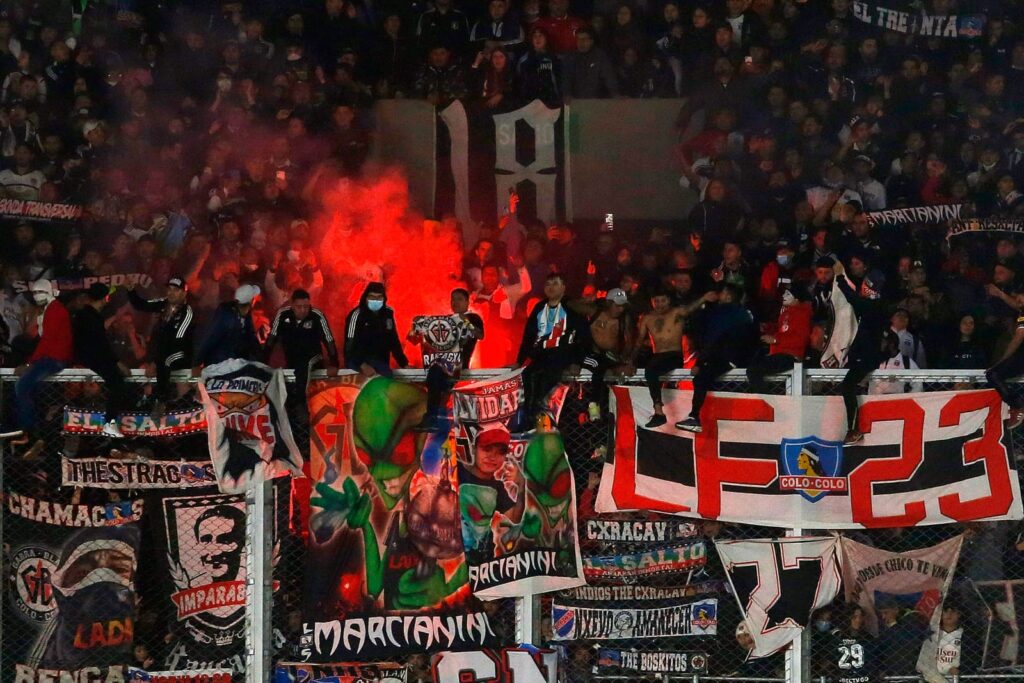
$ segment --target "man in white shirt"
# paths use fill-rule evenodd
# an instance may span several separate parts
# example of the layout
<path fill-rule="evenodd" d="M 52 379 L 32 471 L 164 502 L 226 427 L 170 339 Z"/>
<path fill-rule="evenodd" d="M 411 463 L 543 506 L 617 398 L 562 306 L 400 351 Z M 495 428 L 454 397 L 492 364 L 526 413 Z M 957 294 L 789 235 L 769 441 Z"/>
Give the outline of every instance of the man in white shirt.
<path fill-rule="evenodd" d="M 919 370 L 917 363 L 902 352 L 898 335 L 891 329 L 884 333 L 884 340 L 887 358 L 879 366 L 878 370 Z M 919 381 L 915 382 L 906 382 L 901 380 L 887 379 L 872 379 L 869 384 L 869 394 L 874 395 L 893 394 L 923 391 L 923 383 Z"/>
<path fill-rule="evenodd" d="M 900 352 L 908 357 L 920 368 L 927 368 L 925 349 L 918 336 L 909 330 L 910 314 L 906 308 L 898 308 L 891 317 L 891 330 L 897 334 L 899 340 Z"/>
<path fill-rule="evenodd" d="M 942 608 L 939 630 L 923 642 L 917 664 L 917 670 L 928 683 L 945 683 L 949 677 L 960 673 L 962 649 L 963 628 L 960 624 L 961 613 L 959 606 L 947 602 Z"/>
<path fill-rule="evenodd" d="M 17 144 L 14 154 L 15 167 L 0 171 L 0 184 L 3 188 L 4 197 L 26 200 L 38 200 L 41 187 L 46 181 L 44 174 L 34 167 L 35 151 L 27 144 L 23 142 Z"/>

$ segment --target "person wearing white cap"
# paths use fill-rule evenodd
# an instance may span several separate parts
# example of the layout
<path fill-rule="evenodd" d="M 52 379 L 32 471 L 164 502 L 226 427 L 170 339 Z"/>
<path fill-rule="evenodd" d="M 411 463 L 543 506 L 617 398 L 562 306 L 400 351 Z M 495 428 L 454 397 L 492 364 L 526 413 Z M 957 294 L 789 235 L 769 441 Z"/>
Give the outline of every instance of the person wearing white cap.
<path fill-rule="evenodd" d="M 252 360 L 260 358 L 261 348 L 256 336 L 255 329 L 251 313 L 254 303 L 262 292 L 258 286 L 246 283 L 235 290 L 234 301 L 223 303 L 219 306 L 211 323 L 207 334 L 200 347 L 193 372 L 197 377 L 203 366 L 215 364 L 233 358 Z"/>
<path fill-rule="evenodd" d="M 635 328 L 632 317 L 628 310 L 629 301 L 626 292 L 620 288 L 613 288 L 607 292 L 606 298 L 598 301 L 598 308 L 590 322 L 592 349 L 584 359 L 582 365 L 592 373 L 592 395 L 595 400 L 587 407 L 592 419 L 597 419 L 603 406 L 607 405 L 609 390 L 603 379 L 610 369 L 619 367 L 624 375 L 632 375 L 635 369 L 630 362 L 635 341 Z"/>

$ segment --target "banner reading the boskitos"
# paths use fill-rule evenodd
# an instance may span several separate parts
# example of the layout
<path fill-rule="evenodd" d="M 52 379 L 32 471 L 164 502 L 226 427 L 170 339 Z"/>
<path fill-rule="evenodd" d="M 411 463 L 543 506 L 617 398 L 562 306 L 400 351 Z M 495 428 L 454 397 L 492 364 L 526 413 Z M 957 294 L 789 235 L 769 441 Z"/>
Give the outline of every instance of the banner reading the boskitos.
<path fill-rule="evenodd" d="M 522 373 L 518 370 L 502 377 L 461 386 L 453 394 L 459 482 L 459 501 L 470 585 L 476 596 L 485 599 L 520 596 L 575 587 L 584 584 L 578 540 L 574 479 L 560 434 L 553 430 L 522 432 L 520 421 L 523 391 Z"/>
<path fill-rule="evenodd" d="M 901 553 L 889 552 L 855 542 L 845 537 L 841 539 L 843 584 L 847 602 L 856 602 L 864 608 L 865 626 L 874 635 L 879 631 L 875 605 L 883 599 L 917 611 L 925 622 L 930 622 L 933 630 L 937 628 L 941 612 L 940 606 L 945 598 L 954 575 L 963 539 L 962 534 L 935 546 Z"/>
<path fill-rule="evenodd" d="M 204 368 L 199 388 L 206 414 L 209 451 L 216 470 L 220 490 L 224 493 L 238 493 L 244 491 L 251 480 L 260 481 L 287 473 L 302 477 L 302 457 L 295 443 L 284 404 L 286 391 L 283 373 L 264 364 L 240 359 L 232 359 Z"/>
<path fill-rule="evenodd" d="M 903 527 L 987 519 L 1022 519 L 1020 487 L 1015 462 L 1010 459 L 1004 423 L 1007 408 L 996 392 L 989 390 L 873 396 L 862 399 L 858 426 L 867 436 L 857 447 L 843 447 L 846 414 L 841 396 L 795 397 L 721 393 L 711 393 L 701 413 L 702 431 L 696 435 L 674 429 L 671 422 L 686 418 L 691 408 L 691 391 L 665 391 L 665 411 L 670 424 L 656 429 L 640 429 L 654 411 L 649 394 L 643 388 L 615 387 L 616 441 L 613 461 L 604 466 L 595 508 L 600 513 L 640 509 L 775 527 L 814 529 Z"/>

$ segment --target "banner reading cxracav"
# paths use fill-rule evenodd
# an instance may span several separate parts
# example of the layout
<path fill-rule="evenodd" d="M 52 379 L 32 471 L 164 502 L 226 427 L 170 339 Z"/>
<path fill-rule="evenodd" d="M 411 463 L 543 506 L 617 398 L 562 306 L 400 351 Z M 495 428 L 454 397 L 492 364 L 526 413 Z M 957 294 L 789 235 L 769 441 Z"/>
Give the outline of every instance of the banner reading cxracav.
<path fill-rule="evenodd" d="M 1021 497 L 1016 465 L 1009 457 L 1008 437 L 1004 429 L 1005 406 L 995 391 L 987 390 L 870 397 L 864 399 L 858 416 L 865 440 L 854 448 L 841 445 L 846 414 L 841 397 L 792 397 L 722 393 L 710 395 L 701 416 L 704 431 L 695 435 L 674 430 L 671 423 L 689 415 L 691 392 L 667 391 L 665 410 L 670 424 L 655 430 L 641 428 L 653 412 L 650 396 L 643 388 L 614 388 L 617 425 L 614 458 L 604 469 L 596 505 L 598 513 L 643 509 L 704 518 L 781 527 L 814 529 L 903 527 L 987 519 L 1022 519 Z"/>

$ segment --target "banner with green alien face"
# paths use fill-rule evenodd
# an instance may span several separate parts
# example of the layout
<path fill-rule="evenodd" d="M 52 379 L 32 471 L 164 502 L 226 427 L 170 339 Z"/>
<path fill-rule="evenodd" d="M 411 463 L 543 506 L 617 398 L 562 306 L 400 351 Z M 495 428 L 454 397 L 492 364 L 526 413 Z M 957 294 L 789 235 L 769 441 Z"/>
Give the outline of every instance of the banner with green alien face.
<path fill-rule="evenodd" d="M 577 531 L 575 487 L 572 473 L 560 434 L 544 419 L 538 425 L 527 424 L 523 414 L 523 385 L 521 370 L 499 378 L 465 385 L 452 392 L 459 485 L 459 505 L 470 587 L 477 597 L 488 600 L 554 591 L 584 585 Z M 561 411 L 551 408 L 554 415 Z"/>
<path fill-rule="evenodd" d="M 385 377 L 367 379 L 357 374 L 344 374 L 336 378 L 311 382 L 308 392 L 311 441 L 310 473 L 316 487 L 310 500 L 310 531 L 303 611 L 304 625 L 300 644 L 305 661 L 333 661 L 382 659 L 414 652 L 472 649 L 493 645 L 497 640 L 486 610 L 471 594 L 461 534 L 454 443 L 448 430 L 429 433 L 415 430 L 426 410 L 426 395 L 420 388 Z"/>

